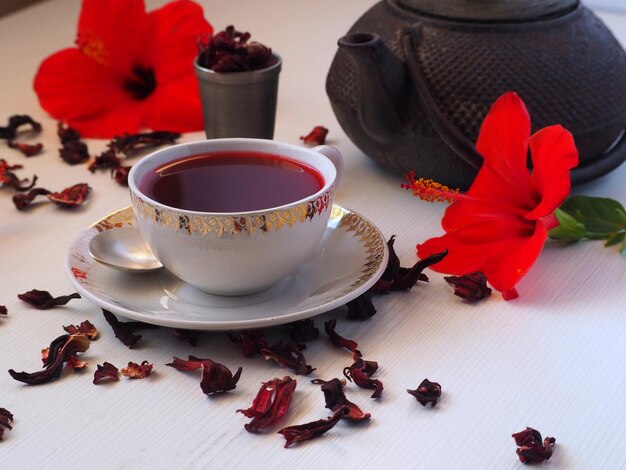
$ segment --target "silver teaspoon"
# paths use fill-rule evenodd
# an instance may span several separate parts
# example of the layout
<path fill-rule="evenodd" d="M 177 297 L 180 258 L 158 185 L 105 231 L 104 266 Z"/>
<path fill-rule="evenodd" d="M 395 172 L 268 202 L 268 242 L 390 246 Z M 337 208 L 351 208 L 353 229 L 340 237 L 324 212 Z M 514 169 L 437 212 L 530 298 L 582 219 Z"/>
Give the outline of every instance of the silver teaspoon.
<path fill-rule="evenodd" d="M 158 261 L 142 237 L 137 228 L 129 227 L 123 227 L 103 231 L 97 234 L 90 240 L 89 247 L 89 254 L 97 261 L 113 268 L 125 271 L 138 272 L 147 272 L 156 270 L 162 268 L 162 264 Z"/>

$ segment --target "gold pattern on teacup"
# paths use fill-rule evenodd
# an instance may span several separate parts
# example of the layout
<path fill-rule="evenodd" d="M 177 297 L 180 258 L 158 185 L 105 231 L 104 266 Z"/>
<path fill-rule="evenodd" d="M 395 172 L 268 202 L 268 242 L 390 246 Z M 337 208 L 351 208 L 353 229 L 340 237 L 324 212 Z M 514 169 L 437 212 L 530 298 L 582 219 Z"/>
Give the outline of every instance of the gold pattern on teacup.
<path fill-rule="evenodd" d="M 230 216 L 188 216 L 175 211 L 156 207 L 133 194 L 131 196 L 133 207 L 136 217 L 156 223 L 165 228 L 170 228 L 175 231 L 182 230 L 190 234 L 195 233 L 204 236 L 215 233 L 219 238 L 245 233 L 251 236 L 257 232 L 278 231 L 285 227 L 290 227 L 296 223 L 301 223 L 319 216 L 329 209 L 333 187 L 323 194 L 312 200 L 292 207 L 286 210 L 278 210 L 260 215 L 236 217 Z"/>
<path fill-rule="evenodd" d="M 381 266 L 384 258 L 386 242 L 378 230 L 369 222 L 359 215 L 334 204 L 331 208 L 330 222 L 354 235 L 365 248 L 367 254 L 365 262 L 362 266 L 359 275 L 351 284 L 335 294 L 330 301 L 341 298 L 367 282 Z M 134 211 L 129 206 L 107 216 L 91 226 L 99 232 L 127 225 L 134 225 Z M 94 261 L 77 253 L 73 253 L 72 271 L 77 281 L 95 290 L 99 287 L 92 285 L 88 272 L 91 265 Z M 296 221 L 302 221 L 306 220 L 310 205 L 302 204 L 289 211 Z M 178 214 L 178 230 L 184 230 L 191 233 L 194 222 L 187 215 Z M 144 218 L 147 213 L 151 217 L 153 213 L 149 208 L 142 205 L 135 205 L 135 211 L 142 210 Z M 221 226 L 222 234 L 233 227 L 227 225 Z M 266 221 L 272 217 L 273 213 L 266 216 Z M 203 225 L 197 220 L 196 225 Z M 172 226 L 176 231 L 176 224 Z M 282 214 L 283 219 L 287 214 Z M 208 227 L 206 233 L 210 233 Z M 113 299 L 109 301 L 116 303 Z"/>

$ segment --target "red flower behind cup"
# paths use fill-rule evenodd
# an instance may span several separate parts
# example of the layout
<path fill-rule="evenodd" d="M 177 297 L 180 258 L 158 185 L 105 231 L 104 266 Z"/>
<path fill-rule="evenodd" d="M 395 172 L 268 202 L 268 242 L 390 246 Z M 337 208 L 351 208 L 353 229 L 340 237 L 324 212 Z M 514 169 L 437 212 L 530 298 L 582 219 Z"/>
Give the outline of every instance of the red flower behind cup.
<path fill-rule="evenodd" d="M 466 194 L 459 194 L 433 183 L 409 177 L 409 188 L 417 195 L 430 200 L 452 200 L 441 222 L 446 234 L 417 245 L 418 257 L 424 258 L 447 249 L 449 254 L 441 261 L 430 268 L 436 271 L 456 275 L 463 275 L 478 271 L 483 272 L 491 284 L 508 300 L 518 296 L 515 286 L 530 269 L 539 255 L 550 229 L 558 224 L 553 213 L 567 196 L 570 190 L 569 170 L 578 164 L 578 154 L 572 135 L 560 125 L 548 126 L 530 136 L 530 119 L 526 106 L 516 93 L 509 92 L 500 97 L 494 104 L 483 122 L 476 145 L 478 152 L 484 157 L 484 162 L 474 182 Z M 527 169 L 527 158 L 529 147 L 532 156 L 533 170 Z"/>
<path fill-rule="evenodd" d="M 203 126 L 198 87 L 195 78 L 193 62 L 197 52 L 196 45 L 198 35 L 212 35 L 212 27 L 204 18 L 201 6 L 189 0 L 174 1 L 146 14 L 144 0 L 84 0 L 78 24 L 76 47 L 62 50 L 43 60 L 34 81 L 34 87 L 42 107 L 54 117 L 67 123 L 86 137 L 108 138 L 125 133 L 134 133 L 142 128 L 165 129 L 181 132 L 201 130 Z"/>

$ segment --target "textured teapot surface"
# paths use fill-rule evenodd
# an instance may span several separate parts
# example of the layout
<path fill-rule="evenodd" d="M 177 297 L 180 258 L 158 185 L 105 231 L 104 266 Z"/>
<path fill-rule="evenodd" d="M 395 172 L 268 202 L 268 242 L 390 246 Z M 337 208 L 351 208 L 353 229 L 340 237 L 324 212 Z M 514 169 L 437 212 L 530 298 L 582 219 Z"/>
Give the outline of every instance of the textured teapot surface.
<path fill-rule="evenodd" d="M 562 15 L 574 9 L 578 4 L 579 0 L 397 0 L 400 5 L 421 14 L 450 19 L 473 21 L 503 22 L 538 20 Z"/>
<path fill-rule="evenodd" d="M 543 7 L 553 5 L 552 13 L 531 21 L 504 21 L 448 20 L 426 8 L 430 6 L 441 8 L 457 5 L 508 3 L 482 0 L 465 1 L 441 0 L 386 0 L 372 7 L 339 42 L 340 46 L 328 75 L 326 87 L 334 111 L 345 132 L 364 153 L 390 169 L 402 172 L 414 170 L 417 175 L 463 189 L 470 185 L 482 161 L 473 146 L 480 126 L 491 104 L 504 92 L 514 90 L 526 101 L 533 123 L 533 130 L 557 123 L 571 131 L 579 148 L 581 165 L 572 172 L 574 182 L 588 181 L 612 170 L 626 158 L 626 138 L 620 138 L 626 125 L 626 55 L 610 32 L 593 13 L 575 1 L 543 2 Z M 511 1 L 531 6 L 534 2 Z M 416 8 L 427 9 L 431 14 L 423 13 Z"/>

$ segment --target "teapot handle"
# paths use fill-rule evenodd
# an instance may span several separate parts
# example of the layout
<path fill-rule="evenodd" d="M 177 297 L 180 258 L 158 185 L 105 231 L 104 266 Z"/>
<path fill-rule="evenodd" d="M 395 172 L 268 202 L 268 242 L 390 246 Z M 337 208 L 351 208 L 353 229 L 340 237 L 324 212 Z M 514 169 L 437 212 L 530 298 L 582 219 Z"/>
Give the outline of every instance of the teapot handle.
<path fill-rule="evenodd" d="M 578 166 L 571 170 L 571 178 L 572 184 L 578 184 L 586 182 L 604 175 L 615 169 L 626 160 L 626 130 L 623 130 L 615 143 L 604 153 L 600 157 L 589 162 Z"/>
<path fill-rule="evenodd" d="M 403 49 L 416 90 L 423 109 L 431 124 L 443 142 L 453 150 L 456 154 L 473 168 L 477 170 L 482 166 L 482 158 L 471 141 L 453 125 L 439 108 L 429 90 L 421 68 L 417 60 L 415 50 L 419 45 L 421 34 L 421 24 L 417 23 L 405 30 L 403 40 Z"/>
<path fill-rule="evenodd" d="M 403 49 L 409 68 L 412 79 L 423 109 L 431 124 L 439 136 L 458 156 L 475 169 L 480 169 L 483 159 L 477 151 L 474 144 L 449 121 L 443 112 L 439 108 L 430 92 L 422 70 L 417 60 L 415 51 L 419 45 L 421 37 L 421 23 L 416 23 L 404 31 L 403 44 Z M 577 167 L 571 171 L 571 180 L 573 184 L 583 183 L 599 177 L 611 171 L 626 160 L 626 128 L 611 148 L 598 158 Z"/>

